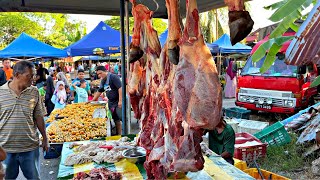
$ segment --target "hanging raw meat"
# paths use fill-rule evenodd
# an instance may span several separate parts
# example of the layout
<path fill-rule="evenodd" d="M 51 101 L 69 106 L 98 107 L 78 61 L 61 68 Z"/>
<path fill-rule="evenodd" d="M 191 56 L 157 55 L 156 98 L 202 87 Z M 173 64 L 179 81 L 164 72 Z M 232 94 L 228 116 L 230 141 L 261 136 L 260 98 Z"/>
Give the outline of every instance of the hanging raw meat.
<path fill-rule="evenodd" d="M 229 14 L 228 12 L 229 20 L 229 24 L 230 34 L 231 44 L 233 45 L 247 37 L 247 36 L 251 31 L 253 27 L 254 23 L 248 11 L 245 11 L 245 9 L 244 0 L 224 0 L 227 6 L 228 6 Z"/>
<path fill-rule="evenodd" d="M 185 28 L 179 43 L 180 49 L 180 61 L 177 67 L 174 83 L 174 96 L 178 107 L 190 127 L 194 128 L 213 129 L 218 123 L 220 119 L 222 103 L 222 93 L 218 76 L 217 69 L 210 51 L 205 43 L 200 29 L 199 20 L 199 14 L 197 8 L 197 4 L 196 0 L 189 0 L 187 3 L 187 12 Z"/>
<path fill-rule="evenodd" d="M 199 25 L 199 16 L 196 3 L 196 0 L 191 0 L 187 1 L 187 18 L 183 36 L 180 24 L 179 4 L 179 0 L 166 0 L 166 4 L 168 11 L 169 28 L 168 39 L 161 51 L 160 45 L 156 31 L 152 27 L 151 19 L 152 13 L 148 8 L 131 0 L 133 5 L 132 12 L 135 22 L 134 26 L 133 41 L 131 46 L 130 55 L 134 60 L 130 67 L 129 82 L 129 92 L 135 117 L 139 119 L 141 126 L 141 130 L 139 134 L 139 145 L 143 147 L 147 150 L 147 154 L 146 161 L 144 165 L 149 179 L 166 179 L 169 172 L 179 172 L 198 171 L 203 168 L 204 160 L 201 151 L 200 143 L 202 140 L 204 129 L 213 129 L 220 119 L 221 106 L 222 101 L 220 84 L 218 78 L 216 67 L 210 52 L 204 42 Z M 135 49 L 140 49 L 143 55 L 136 53 Z"/>

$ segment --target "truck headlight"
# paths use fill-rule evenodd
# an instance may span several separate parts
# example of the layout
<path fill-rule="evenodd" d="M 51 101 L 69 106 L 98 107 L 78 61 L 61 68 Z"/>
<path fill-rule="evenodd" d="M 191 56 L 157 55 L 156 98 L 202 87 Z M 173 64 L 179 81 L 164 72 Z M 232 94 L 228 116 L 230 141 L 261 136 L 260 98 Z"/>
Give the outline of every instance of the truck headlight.
<path fill-rule="evenodd" d="M 239 101 L 244 102 L 246 101 L 247 97 L 243 95 L 240 95 L 239 97 Z"/>
<path fill-rule="evenodd" d="M 255 101 L 253 97 L 251 97 L 247 100 L 251 103 L 255 103 L 253 102 Z"/>
<path fill-rule="evenodd" d="M 294 105 L 292 100 L 284 100 L 284 106 L 291 107 L 295 106 Z"/>
<path fill-rule="evenodd" d="M 264 104 L 264 98 L 259 98 L 258 101 L 259 104 Z"/>
<path fill-rule="evenodd" d="M 267 100 L 267 104 L 270 104 L 268 105 L 272 104 L 272 98 L 268 98 Z"/>

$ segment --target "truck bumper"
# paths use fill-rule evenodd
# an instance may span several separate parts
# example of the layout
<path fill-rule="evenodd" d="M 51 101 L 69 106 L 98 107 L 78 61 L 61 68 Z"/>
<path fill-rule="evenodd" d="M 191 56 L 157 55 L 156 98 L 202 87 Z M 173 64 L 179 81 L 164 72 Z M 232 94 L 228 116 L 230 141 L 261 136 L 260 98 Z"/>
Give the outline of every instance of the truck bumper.
<path fill-rule="evenodd" d="M 236 101 L 235 103 L 237 106 L 246 108 L 250 110 L 264 111 L 267 112 L 278 113 L 289 114 L 293 114 L 300 110 L 302 108 L 296 108 L 280 107 L 274 106 L 269 109 L 257 108 L 255 104 L 248 103 Z"/>

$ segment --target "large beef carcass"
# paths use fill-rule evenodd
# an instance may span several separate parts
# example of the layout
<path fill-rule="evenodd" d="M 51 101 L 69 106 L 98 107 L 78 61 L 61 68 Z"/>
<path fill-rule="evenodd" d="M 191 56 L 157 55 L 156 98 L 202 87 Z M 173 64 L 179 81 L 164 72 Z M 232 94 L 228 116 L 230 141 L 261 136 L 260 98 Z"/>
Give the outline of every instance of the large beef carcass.
<path fill-rule="evenodd" d="M 131 66 L 129 78 L 129 91 L 135 116 L 140 120 L 141 126 L 141 130 L 139 134 L 139 144 L 147 150 L 147 157 L 144 165 L 149 179 L 166 179 L 169 172 L 180 172 L 197 171 L 203 168 L 204 160 L 202 156 L 200 144 L 204 129 L 213 129 L 220 119 L 221 104 L 222 100 L 221 95 L 221 89 L 215 65 L 209 50 L 206 46 L 199 28 L 199 16 L 195 0 L 188 1 L 187 6 L 187 20 L 183 35 L 180 25 L 179 0 L 166 0 L 166 5 L 168 10 L 169 24 L 169 30 L 168 39 L 161 51 L 159 56 L 160 46 L 156 33 L 152 27 L 151 18 L 152 12 L 142 5 L 138 5 L 132 0 L 133 7 L 132 12 L 135 21 L 133 39 L 130 52 Z"/>
<path fill-rule="evenodd" d="M 130 58 L 135 59 L 131 65 L 131 74 L 129 78 L 129 92 L 136 118 L 140 118 L 141 129 L 139 141 L 140 145 L 148 151 L 152 149 L 154 142 L 150 137 L 156 116 L 155 106 L 157 105 L 156 96 L 156 90 L 159 85 L 159 70 L 158 61 L 160 54 L 161 48 L 157 32 L 152 27 L 152 20 L 151 22 L 152 12 L 147 7 L 141 4 L 136 4 L 135 0 L 130 0 L 133 5 L 132 12 L 134 19 L 134 31 L 131 46 L 134 50 L 130 50 Z M 137 51 L 141 51 L 143 55 L 136 53 Z"/>
<path fill-rule="evenodd" d="M 251 31 L 253 27 L 254 23 L 248 11 L 245 11 L 245 9 L 244 0 L 224 0 L 227 6 L 228 6 L 229 14 L 228 12 L 229 20 L 229 26 L 230 32 L 231 44 L 233 45 L 247 37 L 247 36 Z"/>
<path fill-rule="evenodd" d="M 219 122 L 221 117 L 222 99 L 222 92 L 219 81 L 216 67 L 210 51 L 205 43 L 200 29 L 199 16 L 196 0 L 189 0 L 187 3 L 187 7 L 186 22 L 182 37 L 179 42 L 180 52 L 180 59 L 176 69 L 173 88 L 174 100 L 174 105 L 176 105 L 179 112 L 181 112 L 183 131 L 183 136 L 179 138 L 178 149 L 171 165 L 174 171 L 180 171 L 184 172 L 189 171 L 196 171 L 202 169 L 204 161 L 201 152 L 200 142 L 202 141 L 203 129 L 214 129 Z"/>

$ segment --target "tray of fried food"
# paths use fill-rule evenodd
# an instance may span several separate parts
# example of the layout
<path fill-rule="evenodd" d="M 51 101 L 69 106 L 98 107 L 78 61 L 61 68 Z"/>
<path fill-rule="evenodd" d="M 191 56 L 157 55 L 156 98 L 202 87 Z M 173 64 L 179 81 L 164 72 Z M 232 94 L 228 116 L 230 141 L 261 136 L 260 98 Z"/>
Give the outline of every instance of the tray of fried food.
<path fill-rule="evenodd" d="M 72 119 L 68 117 L 59 121 L 56 121 L 49 125 L 47 129 L 48 139 L 49 139 L 49 143 L 58 143 L 69 142 L 86 140 L 95 139 L 102 137 L 106 137 L 107 135 L 107 128 L 106 124 L 107 119 L 103 118 L 101 118 L 81 117 L 80 119 Z"/>
<path fill-rule="evenodd" d="M 83 118 L 88 117 L 92 117 L 94 111 L 97 107 L 90 104 L 84 103 L 74 103 L 76 104 L 71 104 L 62 109 L 54 110 L 50 115 L 46 122 L 49 123 L 55 121 L 57 116 L 60 117 L 59 120 L 68 118 L 75 119 Z"/>

